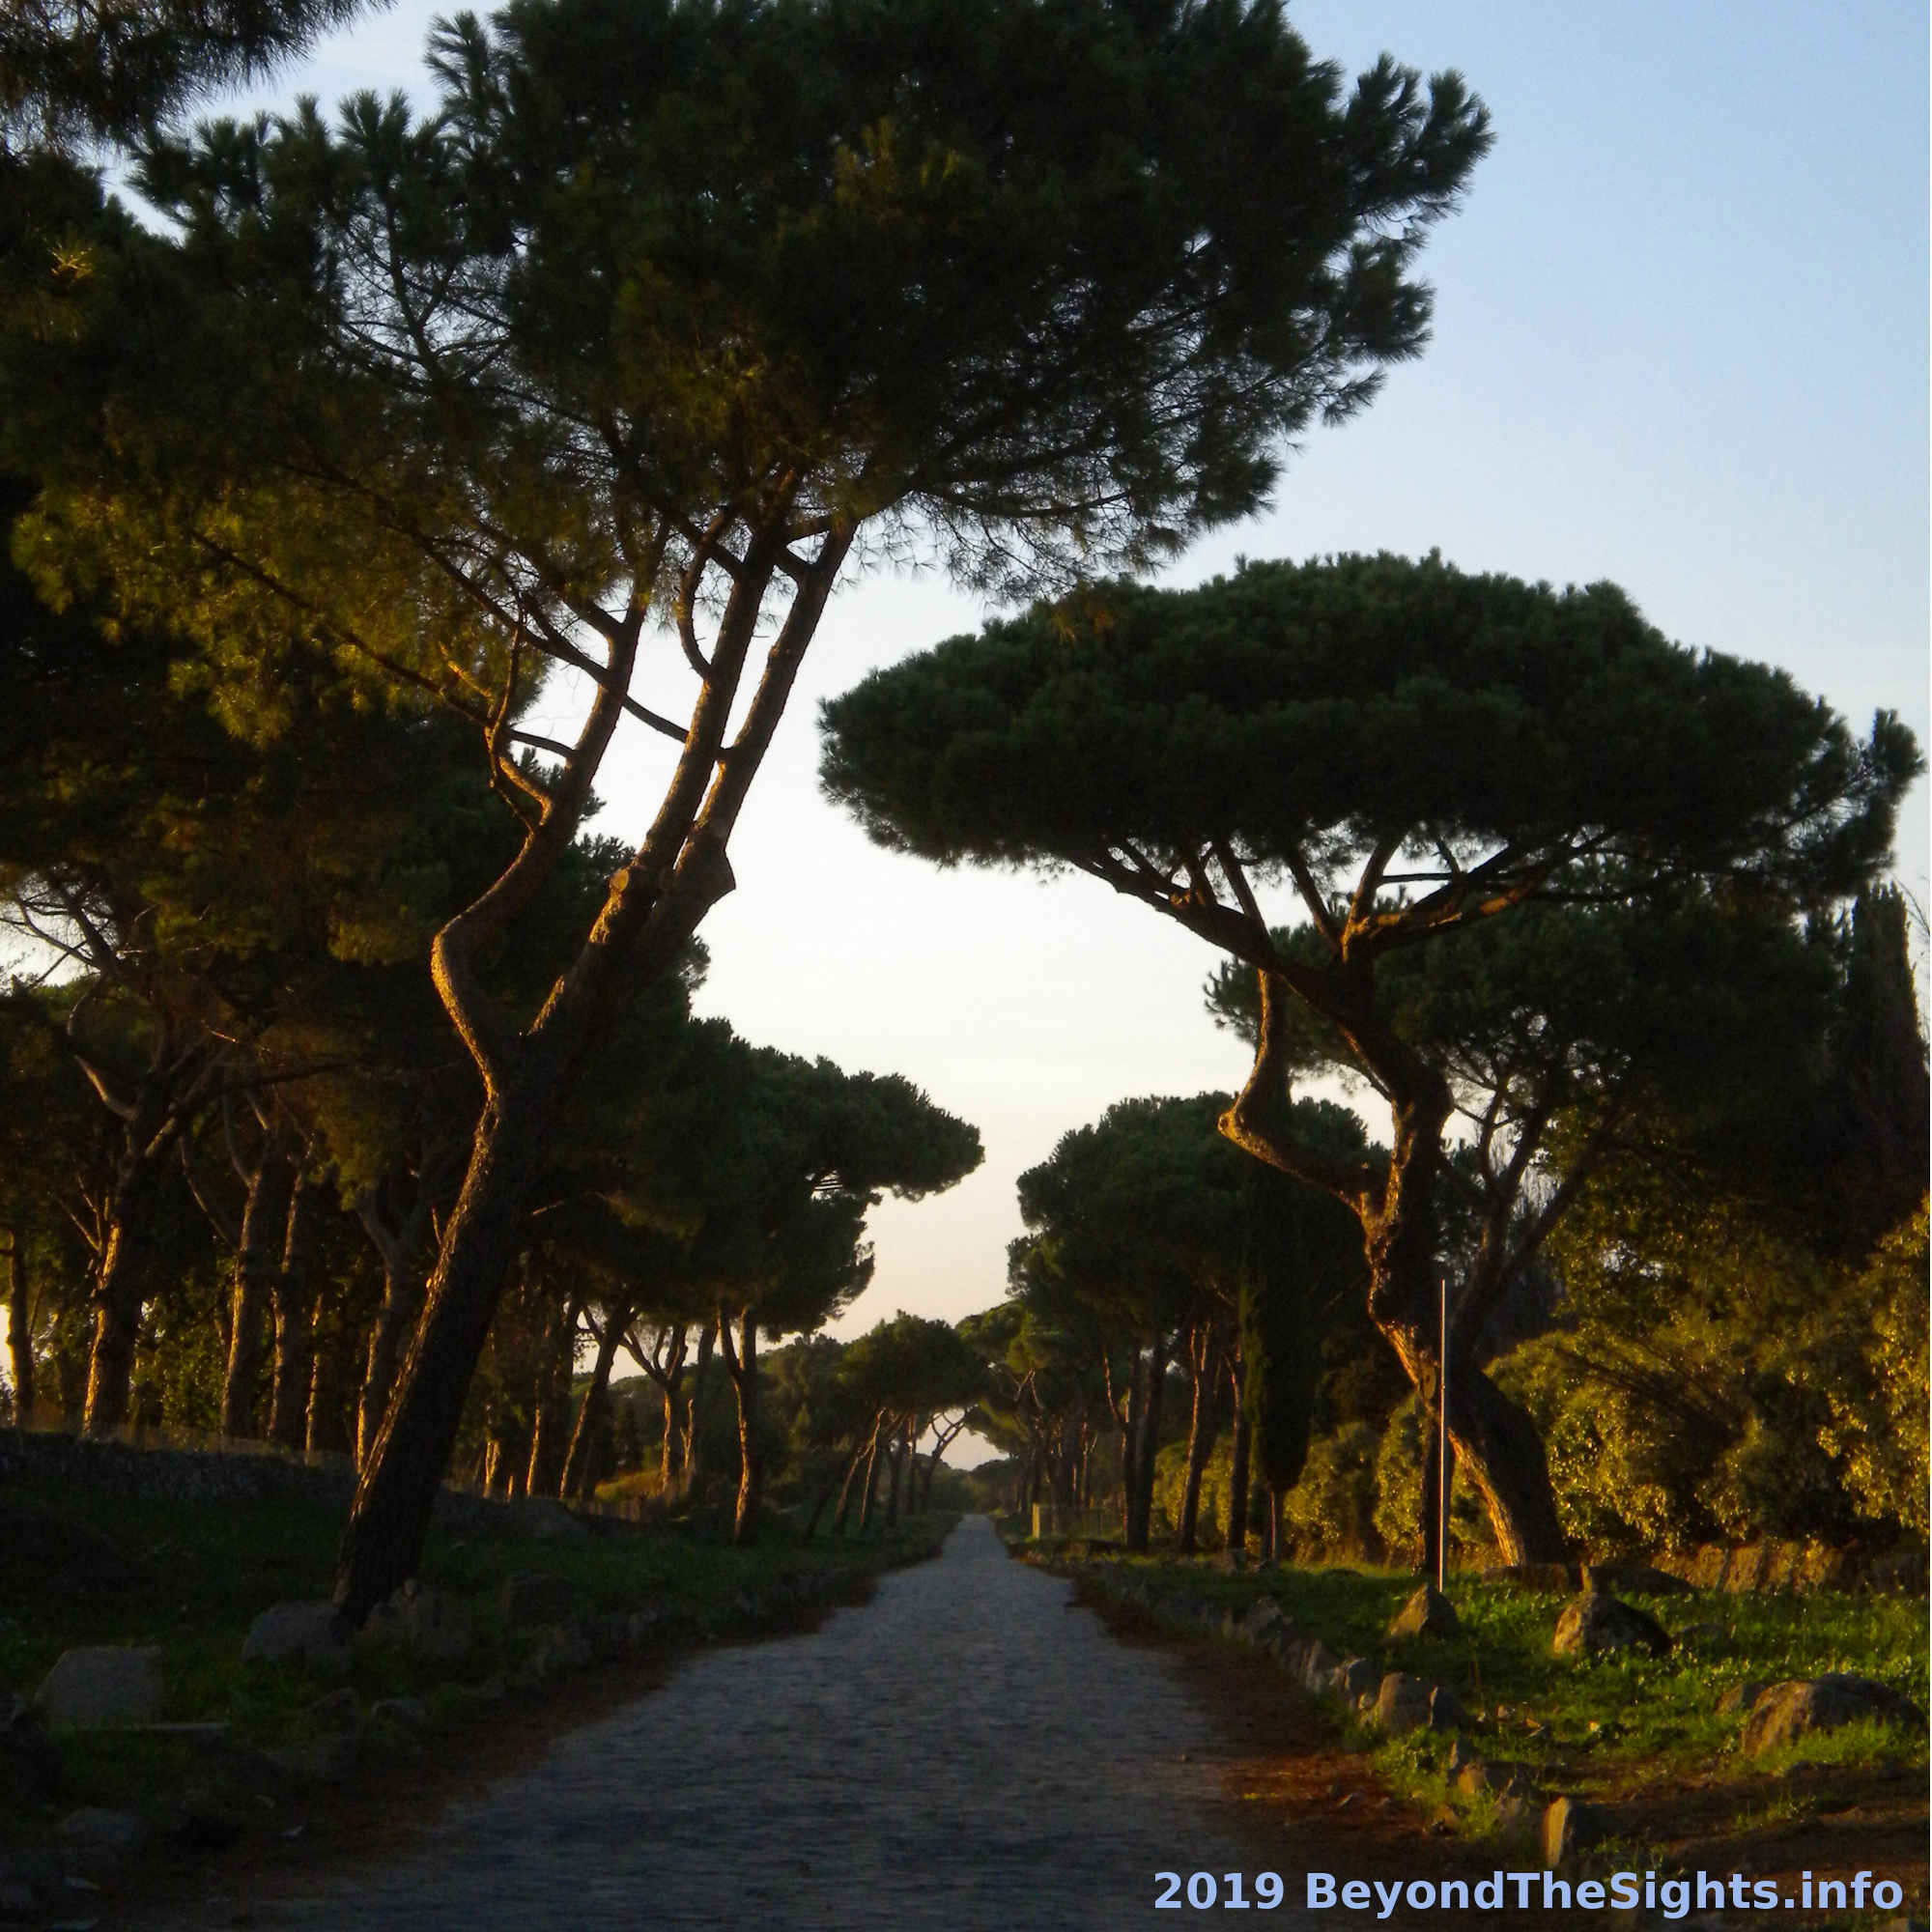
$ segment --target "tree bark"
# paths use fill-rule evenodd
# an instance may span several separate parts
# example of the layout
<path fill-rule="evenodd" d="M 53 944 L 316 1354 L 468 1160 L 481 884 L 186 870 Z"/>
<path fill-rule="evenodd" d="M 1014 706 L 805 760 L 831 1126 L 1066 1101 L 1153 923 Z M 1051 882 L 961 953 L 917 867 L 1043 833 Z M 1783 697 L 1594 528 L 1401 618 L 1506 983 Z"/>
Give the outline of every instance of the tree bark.
<path fill-rule="evenodd" d="M 1182 1554 L 1194 1554 L 1198 1544 L 1200 1493 L 1206 1466 L 1218 1432 L 1217 1397 L 1218 1393 L 1217 1335 L 1212 1323 L 1199 1322 L 1190 1341 L 1189 1361 L 1192 1400 L 1179 1544 Z"/>
<path fill-rule="evenodd" d="M 14 1392 L 14 1427 L 25 1428 L 31 1424 L 36 1403 L 35 1362 L 33 1347 L 34 1298 L 21 1226 L 16 1220 L 7 1229 L 7 1299 L 10 1359 Z"/>
<path fill-rule="evenodd" d="M 608 1408 L 608 1386 L 622 1330 L 629 1318 L 629 1311 L 617 1305 L 607 1309 L 590 1378 L 575 1424 L 563 1464 L 560 1492 L 564 1496 L 582 1497 L 590 1492 L 598 1473 L 594 1465 L 598 1435 Z"/>
<path fill-rule="evenodd" d="M 340 1286 L 317 1295 L 311 1326 L 311 1374 L 305 1420 L 304 1448 L 308 1454 L 352 1455 L 354 1442 L 345 1417 L 354 1370 L 356 1335 L 349 1314 L 347 1290 Z"/>
<path fill-rule="evenodd" d="M 543 1354 L 526 1480 L 527 1494 L 555 1498 L 565 1492 L 564 1473 L 568 1448 L 569 1399 L 574 1373 L 578 1326 L 582 1308 L 582 1296 L 574 1294 L 565 1302 L 560 1321 L 552 1327 Z"/>
<path fill-rule="evenodd" d="M 471 1378 L 489 1331 L 547 1143 L 548 1122 L 534 1101 L 500 1095 L 485 1106 L 467 1173 L 401 1376 L 361 1472 L 338 1556 L 334 1600 L 345 1622 L 355 1628 L 417 1569 L 431 1512 L 454 1445 Z"/>
<path fill-rule="evenodd" d="M 400 1359 L 423 1307 L 423 1288 L 415 1269 L 415 1259 L 426 1233 L 453 1151 L 446 1144 L 426 1153 L 413 1179 L 413 1197 L 405 1210 L 397 1201 L 398 1192 L 412 1184 L 407 1172 L 393 1170 L 354 1203 L 355 1212 L 382 1264 L 384 1288 L 380 1307 L 369 1332 L 363 1378 L 357 1400 L 355 1451 L 358 1467 L 369 1459 L 393 1389 Z"/>
<path fill-rule="evenodd" d="M 721 1349 L 736 1396 L 740 1470 L 733 1523 L 733 1543 L 742 1547 L 754 1541 L 765 1477 L 762 1448 L 757 1438 L 757 1395 L 756 1324 L 753 1312 L 747 1309 L 740 1318 L 739 1334 L 735 1348 L 728 1315 L 721 1309 L 719 1320 Z"/>
<path fill-rule="evenodd" d="M 683 1492 L 687 1495 L 692 1494 L 701 1472 L 701 1435 L 702 1408 L 711 1381 L 709 1374 L 718 1337 L 718 1325 L 715 1316 L 706 1324 L 700 1335 L 689 1398 L 685 1407 L 683 1443 L 681 1456 Z"/>
<path fill-rule="evenodd" d="M 1148 1356 L 1147 1385 L 1141 1407 L 1140 1432 L 1135 1443 L 1131 1512 L 1127 1541 L 1128 1548 L 1145 1553 L 1150 1547 L 1155 1472 L 1170 1343 L 1156 1321 L 1153 1342 Z"/>
<path fill-rule="evenodd" d="M 109 1203 L 105 1238 L 99 1256 L 93 1297 L 94 1322 L 83 1420 L 84 1433 L 95 1439 L 113 1435 L 127 1420 L 135 1352 L 152 1265 L 153 1217 L 159 1201 L 163 1156 L 137 1147 L 122 1158 Z"/>
<path fill-rule="evenodd" d="M 1233 1433 L 1226 1548 L 1236 1552 L 1244 1551 L 1247 1543 L 1252 1424 L 1245 1405 L 1241 1359 L 1237 1348 L 1230 1352 L 1227 1361 L 1233 1415 Z"/>
<path fill-rule="evenodd" d="M 1393 1143 L 1387 1168 L 1379 1177 L 1337 1175 L 1278 1132 L 1271 1117 L 1285 1084 L 1289 1037 L 1273 975 L 1263 972 L 1261 1040 L 1249 1083 L 1220 1122 L 1223 1134 L 1274 1167 L 1333 1193 L 1355 1212 L 1363 1231 L 1371 1320 L 1394 1349 L 1414 1389 L 1425 1392 L 1434 1372 L 1435 1330 L 1433 1302 L 1436 1281 L 1435 1192 L 1442 1165 L 1442 1134 L 1452 1107 L 1447 1081 L 1406 1046 L 1379 1032 L 1372 1018 L 1372 975 L 1359 980 L 1360 1012 L 1330 1012 L 1390 1095 Z M 1472 1339 L 1452 1328 L 1451 1359 L 1461 1364 L 1450 1378 L 1449 1431 L 1458 1460 L 1482 1496 L 1504 1562 L 1556 1561 L 1567 1553 L 1542 1442 L 1532 1422 L 1473 1366 Z"/>
<path fill-rule="evenodd" d="M 315 1231 L 325 1183 L 301 1174 L 295 1180 L 287 1208 L 286 1233 L 280 1270 L 271 1283 L 274 1328 L 274 1355 L 269 1440 L 285 1449 L 300 1451 L 305 1443 L 311 1366 Z"/>

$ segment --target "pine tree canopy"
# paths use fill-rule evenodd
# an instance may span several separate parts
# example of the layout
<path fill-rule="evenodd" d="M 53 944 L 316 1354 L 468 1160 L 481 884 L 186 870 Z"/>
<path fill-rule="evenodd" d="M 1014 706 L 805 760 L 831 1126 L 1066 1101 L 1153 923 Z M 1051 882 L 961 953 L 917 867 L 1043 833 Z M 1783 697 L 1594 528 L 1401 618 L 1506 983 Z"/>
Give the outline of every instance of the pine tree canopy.
<path fill-rule="evenodd" d="M 1107 583 L 878 671 L 824 709 L 823 783 L 877 841 L 946 863 L 1078 866 L 1168 911 L 1259 965 L 1279 962 L 1232 940 L 1253 918 L 1217 920 L 1213 874 L 1240 899 L 1234 874 L 1292 878 L 1329 940 L 1347 956 L 1378 953 L 1536 897 L 1615 898 L 1697 881 L 1770 889 L 1813 903 L 1856 888 L 1888 855 L 1898 798 L 1921 765 L 1913 735 L 1885 712 L 1864 743 L 1779 669 L 1670 644 L 1612 584 L 1566 590 L 1386 555 L 1252 565 L 1189 592 Z"/>

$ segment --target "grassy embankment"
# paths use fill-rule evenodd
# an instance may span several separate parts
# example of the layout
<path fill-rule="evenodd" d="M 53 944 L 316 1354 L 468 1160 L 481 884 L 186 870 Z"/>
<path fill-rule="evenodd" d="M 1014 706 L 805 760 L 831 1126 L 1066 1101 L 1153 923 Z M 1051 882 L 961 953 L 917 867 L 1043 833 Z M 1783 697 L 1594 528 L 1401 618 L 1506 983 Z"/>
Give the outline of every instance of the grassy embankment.
<path fill-rule="evenodd" d="M 526 1535 L 433 1535 L 419 1579 L 458 1601 L 467 1640 L 437 1657 L 395 1644 L 354 1648 L 346 1668 L 242 1663 L 242 1645 L 253 1617 L 272 1603 L 327 1596 L 340 1512 L 314 1502 L 202 1503 L 46 1492 L 10 1485 L 0 1494 L 0 1690 L 30 1695 L 62 1650 L 78 1645 L 159 1645 L 166 1690 L 163 1722 L 226 1725 L 225 1735 L 147 1729 L 56 1732 L 62 1771 L 56 1795 L 0 1791 L 0 1846 L 43 1841 L 70 1808 L 92 1804 L 142 1812 L 161 1842 L 278 1822 L 305 1796 L 301 1770 L 273 1776 L 266 1753 L 355 1729 L 360 1772 L 464 1756 L 450 1737 L 537 1699 L 595 1661 L 621 1665 L 630 1678 L 688 1646 L 804 1625 L 828 1605 L 862 1597 L 875 1574 L 933 1552 L 953 1519 L 916 1519 L 888 1541 L 804 1544 L 777 1513 L 753 1548 L 730 1547 L 714 1518 L 649 1528 L 599 1521 L 583 1537 L 537 1541 Z M 559 1578 L 580 1641 L 560 1644 L 552 1629 L 512 1627 L 502 1611 L 505 1581 L 535 1574 Z M 370 1715 L 370 1706 L 388 1699 L 416 1699 L 406 1722 Z M 648 1611 L 648 1629 L 611 1642 L 612 1619 Z M 353 1713 L 339 1694 L 345 1684 L 356 1694 Z"/>
<path fill-rule="evenodd" d="M 1726 1690 L 1840 1671 L 1873 1679 L 1926 1707 L 1929 1638 L 1924 1599 L 1820 1591 L 1802 1595 L 1707 1592 L 1630 1597 L 1678 1639 L 1672 1654 L 1588 1662 L 1555 1656 L 1550 1639 L 1565 1598 L 1450 1577 L 1448 1591 L 1461 1622 L 1460 1635 L 1387 1637 L 1385 1629 L 1419 1580 L 1409 1573 L 1321 1567 L 1228 1574 L 1202 1560 L 1109 1555 L 1090 1567 L 1081 1546 L 1021 1545 L 1023 1551 L 1092 1579 L 1137 1577 L 1158 1595 L 1241 1612 L 1268 1594 L 1299 1634 L 1321 1638 L 1333 1651 L 1449 1685 L 1481 1724 L 1471 1743 L 1483 1758 L 1520 1765 L 1537 1792 L 1584 1798 L 1612 1807 L 1621 1835 L 1605 1849 L 1661 1869 L 1725 1850 L 1765 1871 L 1779 1864 L 1780 1845 L 1828 1864 L 1837 1837 L 1855 1846 L 1863 1830 L 1879 1861 L 1910 1843 L 1922 1885 L 1927 1736 L 1864 1721 L 1746 1758 L 1739 1747 L 1745 1708 L 1719 1709 Z M 1364 1754 L 1384 1788 L 1467 1838 L 1520 1845 L 1533 1840 L 1538 1811 L 1455 1778 L 1449 1765 L 1453 1737 L 1425 1731 L 1388 1739 L 1334 1706 L 1342 1738 Z"/>

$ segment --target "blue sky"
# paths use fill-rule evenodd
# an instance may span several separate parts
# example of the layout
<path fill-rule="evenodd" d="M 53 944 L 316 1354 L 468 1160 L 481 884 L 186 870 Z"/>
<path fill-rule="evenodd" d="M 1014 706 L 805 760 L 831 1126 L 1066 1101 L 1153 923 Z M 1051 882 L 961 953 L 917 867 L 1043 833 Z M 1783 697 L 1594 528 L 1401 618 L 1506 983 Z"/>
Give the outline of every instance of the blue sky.
<path fill-rule="evenodd" d="M 1617 581 L 1672 638 L 1782 665 L 1862 726 L 1881 705 L 1928 736 L 1927 29 L 1922 6 L 1577 5 L 1310 3 L 1289 13 L 1317 54 L 1357 71 L 1385 49 L 1425 71 L 1455 66 L 1491 106 L 1496 138 L 1461 212 L 1437 227 L 1425 262 L 1437 293 L 1435 341 L 1353 424 L 1310 435 L 1266 515 L 1203 542 L 1167 575 L 1177 584 L 1201 581 L 1236 557 L 1438 548 L 1458 565 L 1555 582 Z M 1119 1096 L 1236 1086 L 1244 1055 L 1206 1020 L 1199 994 L 1213 955 L 1090 881 L 950 874 L 874 851 L 815 795 L 815 703 L 878 665 L 977 623 L 983 612 L 930 575 L 862 580 L 836 596 L 732 851 L 740 888 L 705 924 L 715 965 L 703 1002 L 753 1039 L 910 1076 L 982 1128 L 987 1167 L 950 1196 L 876 1213 L 877 1281 L 841 1328 L 862 1328 L 900 1307 L 953 1317 L 1000 1297 L 1016 1175 Z M 336 38 L 262 98 L 416 85 L 429 6 L 404 5 Z M 609 832 L 639 830 L 655 797 L 656 753 L 622 741 L 599 784 Z M 1898 876 L 1923 902 L 1930 863 L 1922 782 L 1901 826 Z"/>

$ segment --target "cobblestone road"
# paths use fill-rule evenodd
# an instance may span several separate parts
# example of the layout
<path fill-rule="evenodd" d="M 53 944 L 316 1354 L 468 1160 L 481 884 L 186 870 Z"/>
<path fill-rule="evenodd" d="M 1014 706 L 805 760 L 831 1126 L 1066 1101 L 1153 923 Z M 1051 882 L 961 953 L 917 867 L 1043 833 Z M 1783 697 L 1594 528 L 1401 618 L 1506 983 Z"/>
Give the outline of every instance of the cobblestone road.
<path fill-rule="evenodd" d="M 1224 1833 L 1208 1797 L 1218 1744 L 1209 1719 L 1178 1685 L 1158 1651 L 1118 1643 L 1091 1612 L 1071 1606 L 1070 1584 L 1009 1560 L 983 1517 L 962 1522 L 938 1559 L 883 1577 L 868 1605 L 833 1613 L 813 1634 L 696 1657 L 661 1689 L 565 1738 L 536 1766 L 444 1815 L 404 1861 L 332 1878 L 327 1890 L 299 1900 L 248 1899 L 253 1925 L 371 1932 L 555 1932 L 601 1926 L 861 1932 L 884 1927 L 969 1932 L 1081 1932 L 1173 1924 L 1193 1915 L 1153 1911 L 1155 1869 L 1254 1870 L 1257 1861 Z M 1300 1917 L 1287 1908 L 1266 1919 L 1278 1927 Z"/>

